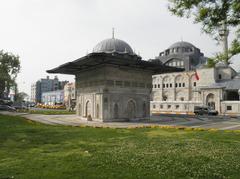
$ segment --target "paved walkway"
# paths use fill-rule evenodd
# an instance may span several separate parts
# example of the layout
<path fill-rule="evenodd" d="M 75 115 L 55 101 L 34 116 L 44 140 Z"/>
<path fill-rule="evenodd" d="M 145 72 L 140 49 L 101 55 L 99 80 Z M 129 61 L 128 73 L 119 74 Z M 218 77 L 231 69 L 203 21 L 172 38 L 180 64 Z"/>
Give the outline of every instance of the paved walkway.
<path fill-rule="evenodd" d="M 83 126 L 81 125 L 87 126 L 102 127 L 102 126 L 114 128 L 123 128 L 141 126 L 157 125 L 166 126 L 183 126 L 197 128 L 213 128 L 223 130 L 240 130 L 240 118 L 233 118 L 225 116 L 207 117 L 185 116 L 176 115 L 168 116 L 169 115 L 152 116 L 150 120 L 141 121 L 123 122 L 108 122 L 90 121 L 82 120 L 79 116 L 75 115 L 50 115 L 30 114 L 26 113 L 4 112 L 1 111 L 0 114 L 19 116 L 21 116 L 33 121 L 51 125 L 55 125 L 78 126 Z"/>

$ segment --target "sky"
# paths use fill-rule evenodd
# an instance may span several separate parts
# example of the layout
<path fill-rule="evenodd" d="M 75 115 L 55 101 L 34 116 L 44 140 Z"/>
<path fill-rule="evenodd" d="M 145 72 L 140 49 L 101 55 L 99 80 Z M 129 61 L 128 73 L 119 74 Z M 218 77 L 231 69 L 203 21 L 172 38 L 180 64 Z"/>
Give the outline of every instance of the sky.
<path fill-rule="evenodd" d="M 20 56 L 21 71 L 17 79 L 19 90 L 30 94 L 31 84 L 48 75 L 52 78 L 56 75 L 47 74 L 46 70 L 54 68 L 64 63 L 74 60 L 92 52 L 95 45 L 102 40 L 107 38 L 111 38 L 113 26 L 115 29 L 115 37 L 125 41 L 134 49 L 136 53 L 141 55 L 144 60 L 156 57 L 162 51 L 166 49 L 172 44 L 178 41 L 187 41 L 199 48 L 206 56 L 211 57 L 221 49 L 211 37 L 201 32 L 201 26 L 193 23 L 191 19 L 179 18 L 171 14 L 167 8 L 168 0 L 76 0 L 0 0 L 1 4 L 0 9 L 0 20 L 1 24 L 0 33 L 0 49 Z M 68 75 L 58 75 L 60 80 L 65 80 L 74 81 L 74 76 Z"/>

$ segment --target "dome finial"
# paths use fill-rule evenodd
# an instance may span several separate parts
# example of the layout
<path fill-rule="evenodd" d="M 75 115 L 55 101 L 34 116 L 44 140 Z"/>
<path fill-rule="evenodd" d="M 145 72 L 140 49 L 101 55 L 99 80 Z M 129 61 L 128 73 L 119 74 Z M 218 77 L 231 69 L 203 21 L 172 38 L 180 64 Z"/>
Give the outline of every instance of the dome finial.
<path fill-rule="evenodd" d="M 112 29 L 112 39 L 114 39 L 114 36 L 115 34 L 114 35 L 115 31 L 114 33 L 115 29 L 113 27 Z"/>

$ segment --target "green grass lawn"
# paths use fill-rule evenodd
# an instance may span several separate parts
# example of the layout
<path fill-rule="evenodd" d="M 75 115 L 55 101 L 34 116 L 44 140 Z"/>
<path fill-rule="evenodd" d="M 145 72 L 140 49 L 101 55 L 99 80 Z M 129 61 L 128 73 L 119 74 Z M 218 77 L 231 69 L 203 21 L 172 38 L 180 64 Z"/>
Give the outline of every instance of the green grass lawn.
<path fill-rule="evenodd" d="M 20 178 L 33 179 L 42 178 L 46 179 L 53 178 L 116 178 L 240 178 L 240 133 L 219 131 L 215 132 L 203 131 L 188 131 L 172 129 L 147 128 L 133 129 L 120 129 L 67 127 L 61 126 L 50 126 L 28 121 L 20 117 L 6 116 L 0 115 L 0 178 Z"/>
<path fill-rule="evenodd" d="M 32 114 L 36 114 L 51 115 L 65 115 L 72 114 L 76 114 L 76 113 L 75 111 L 61 110 L 56 110 L 58 109 L 54 110 L 49 110 L 51 109 L 43 110 L 45 109 L 41 110 L 35 110 L 29 109 L 31 110 L 20 110 L 17 112 L 26 112 Z"/>

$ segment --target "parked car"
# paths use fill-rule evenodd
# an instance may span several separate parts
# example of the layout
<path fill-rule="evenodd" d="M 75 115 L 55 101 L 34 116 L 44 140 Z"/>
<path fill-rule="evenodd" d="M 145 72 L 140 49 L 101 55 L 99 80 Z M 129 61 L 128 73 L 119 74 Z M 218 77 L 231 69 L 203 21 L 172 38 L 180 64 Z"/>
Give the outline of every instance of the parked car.
<path fill-rule="evenodd" d="M 199 106 L 195 106 L 194 109 L 194 114 L 197 115 L 218 115 L 218 111 L 215 110 L 210 108 L 211 107 Z"/>
<path fill-rule="evenodd" d="M 34 103 L 29 103 L 28 106 L 31 107 L 35 107 L 37 105 Z"/>
<path fill-rule="evenodd" d="M 22 105 L 13 105 L 11 106 L 18 110 L 28 109 L 26 106 Z"/>
<path fill-rule="evenodd" d="M 16 111 L 16 108 L 6 105 L 0 105 L 0 110 L 7 111 Z"/>

